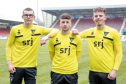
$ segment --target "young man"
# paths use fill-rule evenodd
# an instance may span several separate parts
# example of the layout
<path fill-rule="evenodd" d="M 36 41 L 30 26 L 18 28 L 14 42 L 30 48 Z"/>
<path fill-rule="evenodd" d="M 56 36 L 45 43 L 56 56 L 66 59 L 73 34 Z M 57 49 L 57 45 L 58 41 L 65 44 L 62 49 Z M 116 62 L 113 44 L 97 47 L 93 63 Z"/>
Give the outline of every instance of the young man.
<path fill-rule="evenodd" d="M 35 18 L 34 11 L 30 8 L 26 8 L 23 10 L 23 14 L 22 17 L 24 21 L 24 23 L 13 27 L 10 32 L 10 35 L 7 42 L 6 52 L 7 58 L 8 69 L 10 73 L 10 80 L 11 84 L 20 84 L 22 83 L 22 79 L 24 79 L 25 84 L 36 84 L 36 78 L 35 78 L 37 71 L 36 66 L 37 68 L 37 59 L 40 43 L 40 39 L 42 35 L 47 35 L 51 30 L 51 33 L 47 36 L 49 36 L 54 32 L 55 34 L 55 29 L 48 28 L 42 27 L 35 25 L 32 23 Z"/>
<path fill-rule="evenodd" d="M 122 51 L 120 37 L 119 33 L 114 29 L 106 25 L 105 26 L 105 22 L 107 18 L 105 13 L 105 9 L 100 7 L 93 9 L 93 21 L 95 22 L 96 26 L 96 27 L 88 29 L 82 32 L 81 32 L 80 36 L 83 38 L 87 38 L 89 51 L 90 60 L 90 64 L 89 79 L 90 84 L 116 84 L 116 74 L 119 68 L 122 58 Z"/>
<path fill-rule="evenodd" d="M 49 51 L 51 59 L 52 64 L 51 79 L 51 84 L 78 84 L 78 61 L 80 57 L 80 55 L 82 48 L 82 43 L 81 38 L 76 35 L 73 35 L 70 30 L 71 30 L 71 22 L 72 18 L 69 14 L 65 13 L 60 16 L 60 29 L 61 29 L 57 35 L 49 40 Z"/>

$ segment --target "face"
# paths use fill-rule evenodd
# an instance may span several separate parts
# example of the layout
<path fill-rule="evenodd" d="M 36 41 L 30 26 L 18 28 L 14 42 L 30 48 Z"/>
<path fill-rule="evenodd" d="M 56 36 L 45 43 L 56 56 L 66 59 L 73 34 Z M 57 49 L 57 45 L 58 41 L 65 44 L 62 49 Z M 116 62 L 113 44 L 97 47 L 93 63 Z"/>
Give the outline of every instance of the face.
<path fill-rule="evenodd" d="M 63 31 L 69 31 L 71 27 L 71 18 L 70 20 L 66 19 L 60 19 L 60 27 L 62 30 Z"/>
<path fill-rule="evenodd" d="M 101 26 L 105 24 L 106 18 L 105 13 L 103 12 L 94 12 L 93 15 L 93 21 L 95 22 L 96 26 Z"/>
<path fill-rule="evenodd" d="M 24 11 L 22 17 L 24 20 L 25 25 L 31 25 L 34 19 L 35 19 L 34 12 L 32 11 Z"/>

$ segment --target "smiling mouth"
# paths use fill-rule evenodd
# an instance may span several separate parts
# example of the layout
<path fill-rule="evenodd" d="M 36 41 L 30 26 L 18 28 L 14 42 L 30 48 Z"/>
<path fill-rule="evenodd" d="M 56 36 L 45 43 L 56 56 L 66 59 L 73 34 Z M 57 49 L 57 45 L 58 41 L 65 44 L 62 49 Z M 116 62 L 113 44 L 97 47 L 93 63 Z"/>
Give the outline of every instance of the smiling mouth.
<path fill-rule="evenodd" d="M 30 20 L 25 20 L 28 21 L 32 21 Z"/>
<path fill-rule="evenodd" d="M 102 20 L 96 20 L 96 22 L 100 22 Z"/>

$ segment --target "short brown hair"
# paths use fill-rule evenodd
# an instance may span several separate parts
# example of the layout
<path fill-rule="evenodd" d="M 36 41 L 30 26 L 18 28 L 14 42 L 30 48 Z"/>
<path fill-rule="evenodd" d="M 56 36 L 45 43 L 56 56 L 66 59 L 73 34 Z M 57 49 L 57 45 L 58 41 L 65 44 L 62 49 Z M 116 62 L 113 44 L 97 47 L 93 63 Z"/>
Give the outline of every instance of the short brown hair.
<path fill-rule="evenodd" d="M 62 13 L 64 14 L 60 15 L 59 19 L 66 19 L 71 20 L 72 18 L 72 16 L 71 15 L 67 13 Z"/>
<path fill-rule="evenodd" d="M 98 8 L 95 8 L 94 7 L 93 12 L 102 12 L 106 13 L 106 9 L 101 7 L 96 7 Z"/>
<path fill-rule="evenodd" d="M 23 15 L 24 13 L 24 11 L 33 11 L 33 15 L 34 14 L 34 10 L 33 9 L 28 7 L 29 8 L 25 8 L 23 11 Z"/>

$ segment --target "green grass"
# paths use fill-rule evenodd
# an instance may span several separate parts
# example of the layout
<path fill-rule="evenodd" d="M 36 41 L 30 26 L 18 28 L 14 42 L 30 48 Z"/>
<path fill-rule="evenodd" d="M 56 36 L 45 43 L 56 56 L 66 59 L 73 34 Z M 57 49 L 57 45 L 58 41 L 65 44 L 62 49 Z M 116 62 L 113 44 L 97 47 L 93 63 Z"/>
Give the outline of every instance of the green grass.
<path fill-rule="evenodd" d="M 50 64 L 50 60 L 47 47 L 46 45 L 45 45 L 41 47 L 38 60 L 38 67 L 37 80 L 37 84 L 50 84 L 50 68 L 51 70 Z M 88 44 L 84 43 L 83 48 L 83 52 L 81 58 L 79 62 L 79 84 L 88 84 L 88 77 L 89 61 L 87 49 L 87 45 Z M 0 40 L 0 84 L 9 84 L 9 74 L 7 68 L 5 56 L 5 46 L 6 40 Z M 126 52 L 126 42 L 124 43 L 123 44 L 123 59 L 119 70 L 117 74 L 117 84 L 126 84 L 126 56 L 125 58 Z"/>

